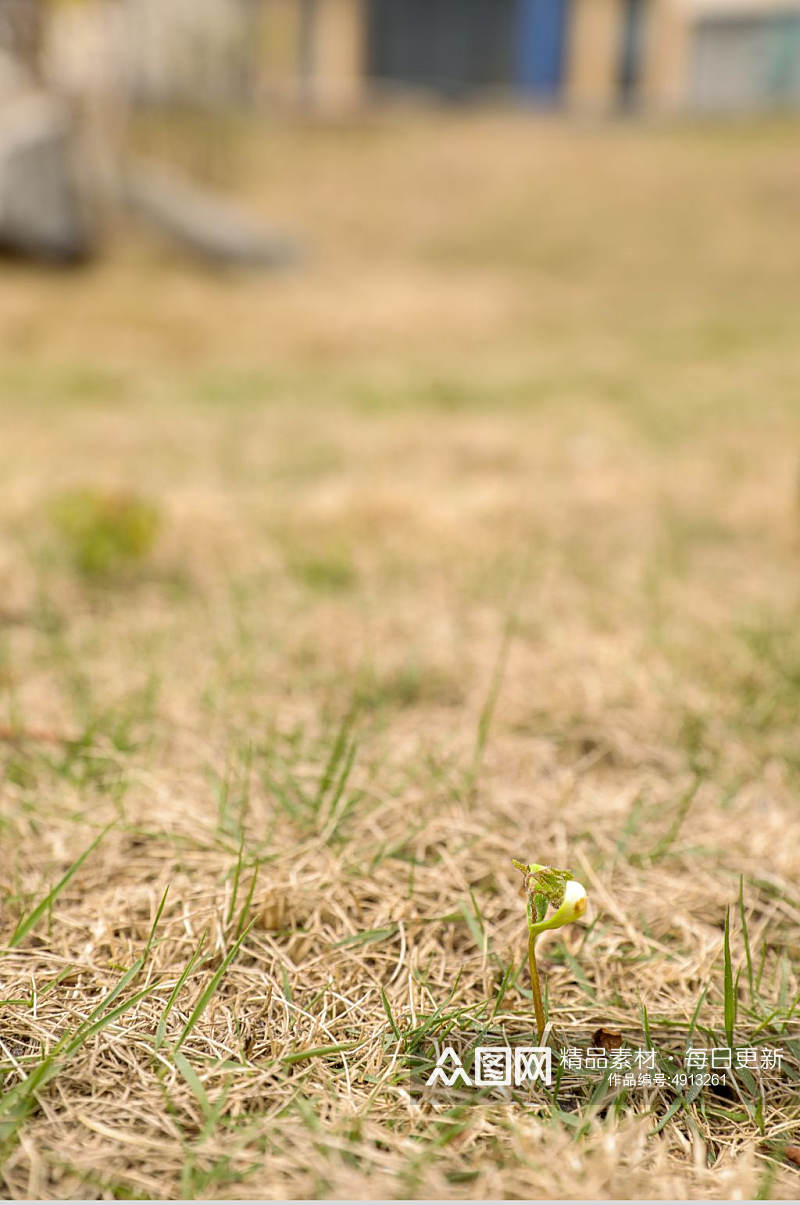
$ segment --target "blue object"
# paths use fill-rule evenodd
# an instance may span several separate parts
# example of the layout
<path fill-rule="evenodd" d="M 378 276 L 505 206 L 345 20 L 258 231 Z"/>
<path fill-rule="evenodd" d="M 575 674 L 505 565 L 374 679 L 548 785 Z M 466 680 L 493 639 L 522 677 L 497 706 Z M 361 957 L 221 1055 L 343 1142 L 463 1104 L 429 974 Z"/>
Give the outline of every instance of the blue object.
<path fill-rule="evenodd" d="M 557 99 L 561 87 L 569 0 L 518 0 L 515 46 L 515 74 L 518 87 L 533 97 L 547 101 Z"/>

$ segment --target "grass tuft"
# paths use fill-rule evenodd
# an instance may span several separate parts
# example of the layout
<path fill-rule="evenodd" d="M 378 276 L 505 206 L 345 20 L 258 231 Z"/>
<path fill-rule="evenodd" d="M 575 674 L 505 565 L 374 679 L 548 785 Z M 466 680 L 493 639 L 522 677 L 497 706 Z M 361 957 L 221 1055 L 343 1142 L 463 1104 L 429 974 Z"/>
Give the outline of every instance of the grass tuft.
<path fill-rule="evenodd" d="M 50 503 L 51 518 L 75 567 L 88 578 L 104 578 L 142 564 L 153 548 L 161 522 L 160 512 L 154 503 L 134 495 L 83 487 L 59 494 Z"/>

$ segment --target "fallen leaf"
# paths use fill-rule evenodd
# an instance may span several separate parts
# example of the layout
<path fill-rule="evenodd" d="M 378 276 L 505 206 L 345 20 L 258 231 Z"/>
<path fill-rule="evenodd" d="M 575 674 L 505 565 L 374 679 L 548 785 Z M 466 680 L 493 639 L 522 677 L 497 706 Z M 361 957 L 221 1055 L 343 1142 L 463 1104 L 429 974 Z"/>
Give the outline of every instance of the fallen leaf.
<path fill-rule="evenodd" d="M 609 1030 L 601 1027 L 592 1034 L 592 1044 L 595 1049 L 603 1049 L 607 1051 L 619 1049 L 623 1043 L 623 1038 L 621 1034 Z"/>

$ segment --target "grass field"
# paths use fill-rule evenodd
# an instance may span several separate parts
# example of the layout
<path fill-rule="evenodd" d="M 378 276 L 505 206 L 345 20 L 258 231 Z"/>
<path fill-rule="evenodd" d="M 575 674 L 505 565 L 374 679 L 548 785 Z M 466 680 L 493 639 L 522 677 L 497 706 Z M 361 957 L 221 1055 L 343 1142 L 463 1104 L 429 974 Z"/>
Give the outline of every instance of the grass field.
<path fill-rule="evenodd" d="M 0 1182 L 6 1197 L 796 1197 L 800 1189 L 800 841 L 799 414 L 800 174 L 796 125 L 572 126 L 504 113 L 395 113 L 344 126 L 142 127 L 139 143 L 232 190 L 307 245 L 303 268 L 271 276 L 227 276 L 185 263 L 137 231 L 120 232 L 102 263 L 78 276 L 4 267 L 0 283 L 0 840 Z M 556 1043 L 585 1045 L 600 1025 L 645 1045 L 644 1027 L 701 1044 L 784 1046 L 783 1068 L 695 1094 L 666 1085 L 620 1092 L 575 1072 L 525 1101 L 411 1095 L 410 1059 L 453 1026 L 531 1031 L 524 906 L 512 857 L 569 867 L 589 890 L 588 920 L 541 941 Z M 160 520 L 153 550 L 116 557 L 114 495 L 133 494 Z M 84 515 L 64 521 L 66 491 Z"/>

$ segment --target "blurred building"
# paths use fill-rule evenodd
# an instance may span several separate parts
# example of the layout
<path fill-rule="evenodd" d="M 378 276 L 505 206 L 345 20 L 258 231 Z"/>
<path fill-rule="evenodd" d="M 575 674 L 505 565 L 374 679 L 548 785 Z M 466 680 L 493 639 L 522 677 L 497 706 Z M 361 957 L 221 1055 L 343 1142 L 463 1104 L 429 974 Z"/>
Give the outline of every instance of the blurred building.
<path fill-rule="evenodd" d="M 662 110 L 745 110 L 800 104 L 800 0 L 367 0 L 367 73 L 376 84 L 423 86 L 456 96 L 492 87 L 544 102 L 604 111 L 628 107 Z"/>
<path fill-rule="evenodd" d="M 322 109 L 350 106 L 362 100 L 366 63 L 366 0 L 35 0 L 47 12 L 46 60 L 52 81 L 70 92 L 80 91 L 82 79 L 91 88 L 96 81 L 110 79 L 135 103 L 227 107 L 238 107 L 263 101 L 313 104 Z M 34 0 L 0 0 L 0 47 L 3 7 L 26 9 Z"/>
<path fill-rule="evenodd" d="M 407 85 L 429 88 L 447 95 L 460 96 L 488 89 L 529 94 L 544 102 L 557 100 L 562 90 L 570 8 L 567 0 L 367 0 L 367 69 L 371 80 L 385 89 Z"/>
<path fill-rule="evenodd" d="M 456 97 L 498 90 L 542 103 L 606 110 L 629 107 L 662 110 L 747 110 L 800 103 L 800 0 L 261 0 L 267 19 L 264 33 L 269 76 L 278 47 L 284 45 L 283 93 L 298 93 L 323 105 L 353 102 L 371 92 L 416 88 Z"/>
<path fill-rule="evenodd" d="M 461 96 L 491 88 L 506 87 L 513 76 L 514 0 L 393 0 L 368 0 L 366 13 L 367 70 L 372 84 L 385 92 L 410 87 L 425 89 L 449 96 Z"/>
<path fill-rule="evenodd" d="M 74 95 L 114 91 L 137 104 L 182 104 L 206 106 L 239 105 L 251 96 L 259 64 L 254 30 L 261 0 L 39 0 L 47 15 L 44 43 L 45 72 L 58 89 Z"/>
<path fill-rule="evenodd" d="M 800 104 L 800 2 L 796 0 L 573 0 L 565 81 L 565 99 L 573 106 L 598 109 L 632 105 L 652 110 L 741 111 Z"/>
<path fill-rule="evenodd" d="M 364 100 L 367 68 L 367 0 L 255 0 L 260 5 L 258 34 L 260 89 L 268 99 L 300 104 L 328 111 L 351 107 Z"/>
<path fill-rule="evenodd" d="M 342 110 L 389 91 L 416 89 L 456 98 L 496 92 L 574 109 L 609 111 L 627 107 L 649 110 L 739 111 L 800 104 L 800 0 L 0 0 L 0 47 L 4 36 L 28 54 L 39 38 L 37 23 L 27 17 L 43 6 L 49 15 L 49 59 L 55 78 L 68 78 L 73 89 L 99 74 L 119 81 L 133 100 L 226 105 L 262 102 L 301 104 L 323 111 Z"/>

